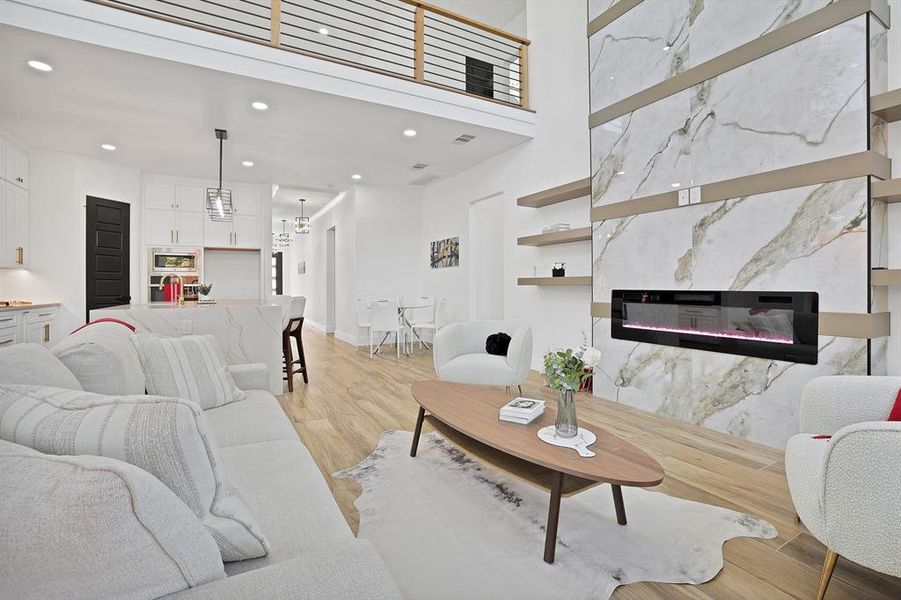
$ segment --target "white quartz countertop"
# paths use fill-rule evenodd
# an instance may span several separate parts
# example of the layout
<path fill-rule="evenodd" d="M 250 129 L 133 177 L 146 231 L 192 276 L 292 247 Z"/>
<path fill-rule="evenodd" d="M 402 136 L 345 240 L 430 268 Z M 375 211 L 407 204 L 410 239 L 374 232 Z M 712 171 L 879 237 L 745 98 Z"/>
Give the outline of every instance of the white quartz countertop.
<path fill-rule="evenodd" d="M 114 306 L 95 310 L 186 310 L 197 309 L 201 310 L 213 308 L 258 307 L 269 307 L 269 306 L 281 308 L 280 306 L 263 300 L 218 300 L 214 303 L 208 303 L 200 304 L 196 302 L 189 301 L 184 303 L 184 305 L 180 305 L 175 302 L 155 302 L 147 304 L 133 304 Z"/>
<path fill-rule="evenodd" d="M 4 306 L 0 306 L 0 312 L 14 311 L 36 309 L 52 307 L 56 307 L 62 304 L 58 302 L 47 302 L 45 303 L 35 303 L 27 305 Z"/>

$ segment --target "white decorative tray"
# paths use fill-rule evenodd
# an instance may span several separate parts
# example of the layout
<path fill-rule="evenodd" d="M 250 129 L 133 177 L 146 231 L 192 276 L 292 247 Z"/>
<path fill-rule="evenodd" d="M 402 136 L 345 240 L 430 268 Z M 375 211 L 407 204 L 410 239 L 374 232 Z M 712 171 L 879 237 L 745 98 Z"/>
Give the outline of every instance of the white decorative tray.
<path fill-rule="evenodd" d="M 596 453 L 586 448 L 597 440 L 596 435 L 590 431 L 580 427 L 576 436 L 569 438 L 559 437 L 556 433 L 555 427 L 551 425 L 541 428 L 538 432 L 538 438 L 547 443 L 558 446 L 571 448 L 575 450 L 583 457 L 594 457 Z"/>

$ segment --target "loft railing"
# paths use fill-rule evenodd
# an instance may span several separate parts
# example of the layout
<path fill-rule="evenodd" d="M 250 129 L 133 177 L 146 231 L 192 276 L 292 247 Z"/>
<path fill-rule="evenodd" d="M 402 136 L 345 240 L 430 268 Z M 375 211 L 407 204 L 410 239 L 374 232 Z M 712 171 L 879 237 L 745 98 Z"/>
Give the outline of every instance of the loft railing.
<path fill-rule="evenodd" d="M 528 52 L 529 40 L 418 0 L 88 0 L 96 3 L 184 25 L 379 72 L 528 109 Z"/>

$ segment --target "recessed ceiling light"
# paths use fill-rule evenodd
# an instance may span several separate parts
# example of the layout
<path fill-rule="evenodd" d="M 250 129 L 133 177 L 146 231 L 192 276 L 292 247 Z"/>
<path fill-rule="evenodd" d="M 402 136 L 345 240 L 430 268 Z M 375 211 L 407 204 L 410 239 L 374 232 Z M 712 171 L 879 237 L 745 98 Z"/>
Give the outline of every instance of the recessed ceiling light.
<path fill-rule="evenodd" d="M 102 145 L 101 143 L 101 148 L 106 151 L 110 151 L 111 152 L 117 150 L 117 148 L 115 145 L 107 143 L 103 143 Z"/>
<path fill-rule="evenodd" d="M 27 65 L 36 70 L 44 72 L 49 72 L 53 70 L 52 66 L 44 62 L 36 60 L 28 60 Z"/>
<path fill-rule="evenodd" d="M 670 184 L 672 186 L 670 187 L 676 188 L 680 187 L 681 184 L 678 182 L 674 182 Z"/>
<path fill-rule="evenodd" d="M 241 162 L 244 167 L 253 167 L 254 165 L 253 161 L 245 160 Z"/>
<path fill-rule="evenodd" d="M 417 135 L 417 131 L 413 129 L 406 129 L 403 131 L 403 135 L 407 137 L 414 137 Z"/>
<path fill-rule="evenodd" d="M 625 171 L 617 171 L 616 175 L 624 175 L 625 173 Z"/>
<path fill-rule="evenodd" d="M 362 177 L 362 175 L 358 174 L 354 174 L 350 177 L 355 180 L 360 180 Z"/>
<path fill-rule="evenodd" d="M 268 109 L 268 105 L 265 103 L 261 101 L 256 101 L 252 102 L 252 107 L 257 110 L 262 111 L 264 111 Z"/>
<path fill-rule="evenodd" d="M 614 76 L 610 75 L 612 76 L 609 76 L 609 80 L 614 80 Z"/>
<path fill-rule="evenodd" d="M 670 45 L 666 45 L 663 47 L 663 51 L 668 51 L 672 48 L 671 47 Z"/>
<path fill-rule="evenodd" d="M 328 29 L 324 27 L 318 29 L 318 33 L 322 35 L 328 35 L 329 33 Z"/>

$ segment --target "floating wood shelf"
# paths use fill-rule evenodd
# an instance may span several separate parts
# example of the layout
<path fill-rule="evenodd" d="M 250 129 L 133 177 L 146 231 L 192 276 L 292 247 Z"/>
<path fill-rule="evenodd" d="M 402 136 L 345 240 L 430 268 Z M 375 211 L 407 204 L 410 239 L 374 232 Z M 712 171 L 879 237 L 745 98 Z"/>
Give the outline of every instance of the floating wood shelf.
<path fill-rule="evenodd" d="M 872 269 L 871 282 L 873 286 L 897 286 L 901 285 L 901 269 Z"/>
<path fill-rule="evenodd" d="M 522 197 L 517 199 L 517 205 L 525 207 L 538 208 L 586 196 L 590 196 L 591 190 L 591 183 L 590 178 L 586 178 Z"/>
<path fill-rule="evenodd" d="M 901 202 L 901 178 L 896 179 L 891 179 L 883 181 L 874 181 L 871 186 L 872 196 L 875 199 L 879 199 L 889 203 Z"/>
<path fill-rule="evenodd" d="M 820 312 L 819 317 L 819 335 L 826 336 L 857 338 L 863 339 L 885 337 L 890 335 L 890 313 L 886 312 L 874 313 L 854 313 Z M 591 315 L 595 318 L 610 318 L 611 303 L 594 302 L 591 306 Z"/>
<path fill-rule="evenodd" d="M 701 203 L 720 201 L 738 197 L 749 196 L 870 175 L 883 179 L 889 179 L 891 171 L 891 161 L 885 156 L 874 151 L 866 151 L 721 181 L 699 185 Z M 591 209 L 591 222 L 596 222 L 680 207 L 677 189 L 659 194 L 596 206 Z"/>
<path fill-rule="evenodd" d="M 901 120 L 901 88 L 872 96 L 870 100 L 870 108 L 872 113 L 887 122 L 895 122 Z"/>
<path fill-rule="evenodd" d="M 585 241 L 590 241 L 592 234 L 590 227 L 573 229 L 521 237 L 518 238 L 518 245 L 523 246 L 544 246 L 562 244 Z"/>
<path fill-rule="evenodd" d="M 524 277 L 518 278 L 517 284 L 521 286 L 592 286 L 592 276 L 567 276 L 565 277 Z"/>

